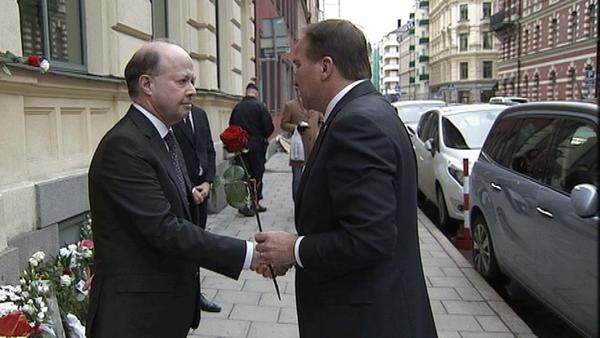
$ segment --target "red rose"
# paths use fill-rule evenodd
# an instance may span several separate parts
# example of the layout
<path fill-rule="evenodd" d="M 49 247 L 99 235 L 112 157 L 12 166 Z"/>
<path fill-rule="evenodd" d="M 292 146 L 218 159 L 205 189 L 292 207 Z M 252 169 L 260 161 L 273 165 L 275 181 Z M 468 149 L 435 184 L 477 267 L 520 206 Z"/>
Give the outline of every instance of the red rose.
<path fill-rule="evenodd" d="M 227 150 L 232 153 L 236 153 L 240 152 L 246 148 L 248 143 L 248 135 L 246 131 L 240 127 L 236 125 L 232 125 L 227 128 L 220 134 L 220 138 L 224 144 Z"/>
<path fill-rule="evenodd" d="M 81 246 L 85 248 L 92 249 L 94 249 L 94 242 L 92 240 L 88 240 L 86 239 L 81 241 Z"/>
<path fill-rule="evenodd" d="M 41 63 L 42 60 L 40 56 L 32 54 L 28 56 L 27 60 L 27 64 L 28 64 L 35 67 L 39 67 Z"/>

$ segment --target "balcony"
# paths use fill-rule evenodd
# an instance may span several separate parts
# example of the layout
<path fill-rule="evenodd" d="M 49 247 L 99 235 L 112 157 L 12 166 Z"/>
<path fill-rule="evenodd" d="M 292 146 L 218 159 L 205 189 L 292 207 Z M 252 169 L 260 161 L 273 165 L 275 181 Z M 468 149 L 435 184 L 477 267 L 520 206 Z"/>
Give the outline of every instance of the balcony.
<path fill-rule="evenodd" d="M 493 31 L 498 32 L 508 29 L 510 29 L 514 27 L 517 19 L 517 15 L 513 14 L 514 15 L 509 15 L 508 11 L 499 11 L 491 16 L 490 21 L 490 26 Z"/>
<path fill-rule="evenodd" d="M 419 39 L 419 44 L 428 44 L 429 42 L 429 38 L 427 37 L 422 37 L 420 38 Z"/>
<path fill-rule="evenodd" d="M 419 80 L 422 81 L 429 80 L 429 74 L 420 74 L 419 76 Z"/>
<path fill-rule="evenodd" d="M 429 19 L 420 19 L 418 23 L 419 26 L 428 26 L 429 24 Z"/>
<path fill-rule="evenodd" d="M 425 55 L 420 55 L 419 58 L 419 62 L 422 63 L 429 62 L 429 56 Z"/>
<path fill-rule="evenodd" d="M 429 1 L 419 1 L 419 8 L 429 8 Z"/>

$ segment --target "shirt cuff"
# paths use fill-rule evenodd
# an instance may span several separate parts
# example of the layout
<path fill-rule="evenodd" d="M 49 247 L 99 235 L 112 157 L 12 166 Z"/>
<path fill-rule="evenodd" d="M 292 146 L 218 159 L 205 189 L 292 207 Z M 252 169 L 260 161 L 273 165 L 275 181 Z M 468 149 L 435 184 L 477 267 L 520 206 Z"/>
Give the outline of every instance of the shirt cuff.
<path fill-rule="evenodd" d="M 249 241 L 246 241 L 247 245 L 246 246 L 246 254 L 244 262 L 243 269 L 250 269 L 252 261 L 254 249 L 254 245 L 253 242 Z"/>
<path fill-rule="evenodd" d="M 294 247 L 294 254 L 296 262 L 301 268 L 305 268 L 304 267 L 300 259 L 299 253 L 300 243 L 304 237 L 305 236 L 299 236 L 295 242 Z"/>

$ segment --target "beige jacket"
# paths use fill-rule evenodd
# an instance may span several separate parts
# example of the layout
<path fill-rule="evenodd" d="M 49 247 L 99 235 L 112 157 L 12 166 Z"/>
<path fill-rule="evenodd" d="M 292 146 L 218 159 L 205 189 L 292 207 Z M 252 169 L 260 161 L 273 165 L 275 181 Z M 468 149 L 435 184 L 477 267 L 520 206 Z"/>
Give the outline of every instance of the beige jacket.
<path fill-rule="evenodd" d="M 323 113 L 311 109 L 309 110 L 305 109 L 301 104 L 298 99 L 293 99 L 285 104 L 281 121 L 281 128 L 286 131 L 293 133 L 296 126 L 302 121 L 306 121 L 310 126 L 301 134 L 305 153 L 305 159 L 308 159 L 317 137 L 320 127 L 324 120 Z M 290 161 L 290 166 L 303 166 L 304 162 Z"/>

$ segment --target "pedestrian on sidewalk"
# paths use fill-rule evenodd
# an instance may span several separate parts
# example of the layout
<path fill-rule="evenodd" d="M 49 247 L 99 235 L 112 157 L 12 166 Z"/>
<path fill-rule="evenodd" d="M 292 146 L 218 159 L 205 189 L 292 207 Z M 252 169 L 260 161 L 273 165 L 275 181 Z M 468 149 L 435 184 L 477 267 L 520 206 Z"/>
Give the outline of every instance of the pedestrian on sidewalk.
<path fill-rule="evenodd" d="M 205 230 L 208 212 L 207 208 L 209 195 L 215 176 L 215 151 L 208 119 L 206 112 L 201 108 L 193 105 L 190 113 L 180 122 L 175 124 L 172 128 L 179 145 L 184 158 L 189 179 L 194 189 L 197 193 L 199 197 L 197 203 L 191 205 L 192 219 L 195 224 Z M 206 298 L 205 294 L 199 292 L 199 304 L 201 310 L 209 312 L 220 312 L 222 307 Z"/>
<path fill-rule="evenodd" d="M 292 196 L 295 203 L 296 195 L 304 165 L 308 159 L 320 128 L 324 120 L 323 113 L 312 109 L 308 109 L 304 108 L 301 97 L 297 88 L 295 88 L 297 97 L 284 105 L 281 123 L 281 128 L 286 131 L 293 134 L 297 130 L 301 135 L 304 152 L 304 161 L 300 161 L 290 160 L 290 165 L 292 168 Z"/>
<path fill-rule="evenodd" d="M 249 173 L 248 179 L 256 179 L 256 191 L 252 191 L 257 195 L 259 202 L 257 211 L 251 206 L 245 206 L 239 209 L 239 212 L 245 216 L 254 216 L 254 211 L 263 212 L 267 210 L 260 202 L 263 198 L 262 194 L 263 186 L 262 178 L 265 170 L 266 154 L 269 136 L 273 133 L 274 128 L 271 115 L 264 103 L 259 100 L 259 90 L 254 83 L 249 83 L 246 88 L 245 96 L 234 108 L 230 116 L 229 125 L 237 125 L 246 131 L 249 135 L 248 152 L 242 153 L 241 156 Z M 249 187 L 254 188 L 252 184 Z"/>
<path fill-rule="evenodd" d="M 399 337 L 428 338 L 437 337 L 421 263 L 417 230 L 416 165 L 412 146 L 405 127 L 390 104 L 373 86 L 369 80 L 371 76 L 368 43 L 363 33 L 351 22 L 344 20 L 325 20 L 309 26 L 295 47 L 293 54 L 296 83 L 306 108 L 325 112 L 325 122 L 319 134 L 311 156 L 305 167 L 297 194 L 295 225 L 299 235 L 282 232 L 256 233 L 257 248 L 262 258 L 273 265 L 275 272 L 294 263 L 296 268 L 295 285 L 300 338 L 326 337 L 331 338 L 380 338 Z M 262 268 L 263 275 L 268 275 L 268 268 Z"/>

